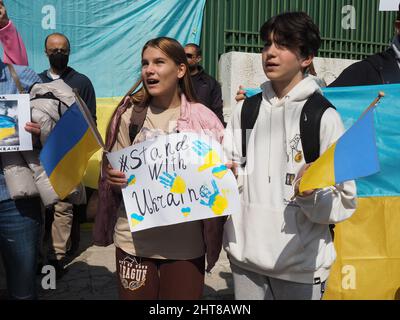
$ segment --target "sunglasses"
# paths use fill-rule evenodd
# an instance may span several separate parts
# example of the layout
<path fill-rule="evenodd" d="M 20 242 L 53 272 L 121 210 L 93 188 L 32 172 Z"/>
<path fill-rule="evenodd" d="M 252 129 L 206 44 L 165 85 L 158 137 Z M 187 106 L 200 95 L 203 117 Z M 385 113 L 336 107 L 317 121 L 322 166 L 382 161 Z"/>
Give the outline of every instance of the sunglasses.
<path fill-rule="evenodd" d="M 189 59 L 192 59 L 195 55 L 194 54 L 186 53 L 186 57 Z"/>
<path fill-rule="evenodd" d="M 55 49 L 48 49 L 45 51 L 49 54 L 53 54 L 60 53 L 66 55 L 70 54 L 68 49 L 54 48 Z"/>

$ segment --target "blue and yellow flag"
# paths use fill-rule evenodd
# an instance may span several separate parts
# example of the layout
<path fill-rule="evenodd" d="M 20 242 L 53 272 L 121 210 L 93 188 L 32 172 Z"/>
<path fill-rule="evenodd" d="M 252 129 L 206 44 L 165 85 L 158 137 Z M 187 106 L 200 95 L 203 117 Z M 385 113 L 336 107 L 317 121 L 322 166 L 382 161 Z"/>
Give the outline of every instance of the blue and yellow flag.
<path fill-rule="evenodd" d="M 0 140 L 2 140 L 11 136 L 15 134 L 16 132 L 16 123 L 14 119 L 8 116 L 4 115 L 0 115 Z"/>
<path fill-rule="evenodd" d="M 374 125 L 374 113 L 375 105 L 372 106 L 358 121 L 339 138 L 337 142 L 327 149 L 310 167 L 304 174 L 300 182 L 299 192 L 335 185 L 346 181 L 368 176 L 376 173 L 380 170 L 379 167 L 378 153 L 376 143 Z"/>
<path fill-rule="evenodd" d="M 101 144 L 96 136 L 95 131 L 89 119 L 77 103 L 73 103 L 57 123 L 55 127 L 49 136 L 40 154 L 40 159 L 54 189 L 61 199 L 67 197 L 70 193 L 81 181 L 85 172 L 89 159 L 95 152 L 101 148 Z"/>
<path fill-rule="evenodd" d="M 380 168 L 380 172 L 373 175 L 356 180 L 357 188 L 357 210 L 350 219 L 336 225 L 335 232 L 335 247 L 337 251 L 337 259 L 331 271 L 326 292 L 324 299 L 400 299 L 400 235 L 399 231 L 400 219 L 400 113 L 400 84 L 350 87 L 340 88 L 324 88 L 324 94 L 337 109 L 343 120 L 345 128 L 349 128 L 355 123 L 365 107 L 376 97 L 377 92 L 383 91 L 385 96 L 374 111 L 374 120 Z M 364 151 L 359 153 L 360 163 L 364 158 Z"/>

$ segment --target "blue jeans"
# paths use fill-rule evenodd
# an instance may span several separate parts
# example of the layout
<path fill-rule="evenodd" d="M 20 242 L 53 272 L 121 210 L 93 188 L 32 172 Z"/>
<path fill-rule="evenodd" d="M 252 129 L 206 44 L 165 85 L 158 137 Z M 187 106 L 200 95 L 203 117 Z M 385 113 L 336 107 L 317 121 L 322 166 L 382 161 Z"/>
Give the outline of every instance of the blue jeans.
<path fill-rule="evenodd" d="M 8 293 L 11 299 L 37 299 L 36 280 L 36 271 L 37 265 L 38 245 L 41 223 L 42 223 L 40 202 L 39 198 L 32 198 L 13 201 L 13 200 L 0 201 L 0 250 L 5 266 Z"/>

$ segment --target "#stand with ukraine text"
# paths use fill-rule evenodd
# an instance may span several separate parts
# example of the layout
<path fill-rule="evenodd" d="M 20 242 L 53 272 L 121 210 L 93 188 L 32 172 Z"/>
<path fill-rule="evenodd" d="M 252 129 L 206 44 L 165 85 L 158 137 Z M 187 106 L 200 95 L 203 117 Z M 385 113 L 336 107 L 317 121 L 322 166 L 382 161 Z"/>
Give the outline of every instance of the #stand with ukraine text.
<path fill-rule="evenodd" d="M 150 228 L 234 214 L 240 207 L 238 189 L 234 175 L 222 162 L 222 148 L 219 143 L 207 136 L 193 133 L 176 133 L 168 135 L 164 135 L 106 155 L 114 169 L 125 173 L 129 184 L 122 190 L 124 202 L 131 231 L 134 232 Z"/>

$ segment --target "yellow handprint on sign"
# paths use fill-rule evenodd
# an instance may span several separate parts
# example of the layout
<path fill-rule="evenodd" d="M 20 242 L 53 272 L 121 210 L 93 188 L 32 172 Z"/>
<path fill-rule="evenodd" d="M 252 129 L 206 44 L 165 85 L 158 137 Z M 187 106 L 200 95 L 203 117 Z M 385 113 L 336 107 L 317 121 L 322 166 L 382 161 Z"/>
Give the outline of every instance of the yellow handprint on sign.
<path fill-rule="evenodd" d="M 200 189 L 200 195 L 206 200 L 200 200 L 200 204 L 204 205 L 208 207 L 212 210 L 215 215 L 221 215 L 227 209 L 228 205 L 228 199 L 227 199 L 225 194 L 221 195 L 215 180 L 212 180 L 213 192 L 212 192 L 207 188 L 208 187 L 203 185 Z"/>
<path fill-rule="evenodd" d="M 228 206 L 228 200 L 226 197 L 219 195 L 218 194 L 215 198 L 214 204 L 211 207 L 212 211 L 217 215 L 221 215 L 225 210 Z"/>
<path fill-rule="evenodd" d="M 164 185 L 165 188 L 170 188 L 171 193 L 183 194 L 186 190 L 186 184 L 184 180 L 179 176 L 175 173 L 172 175 L 166 172 L 163 172 L 163 174 L 159 179 L 160 183 Z"/>
<path fill-rule="evenodd" d="M 222 163 L 222 162 L 218 153 L 214 150 L 207 144 L 199 140 L 197 140 L 193 142 L 193 146 L 192 148 L 198 155 L 203 157 L 203 159 L 204 163 L 198 169 L 199 173 L 209 168 L 213 167 Z"/>

